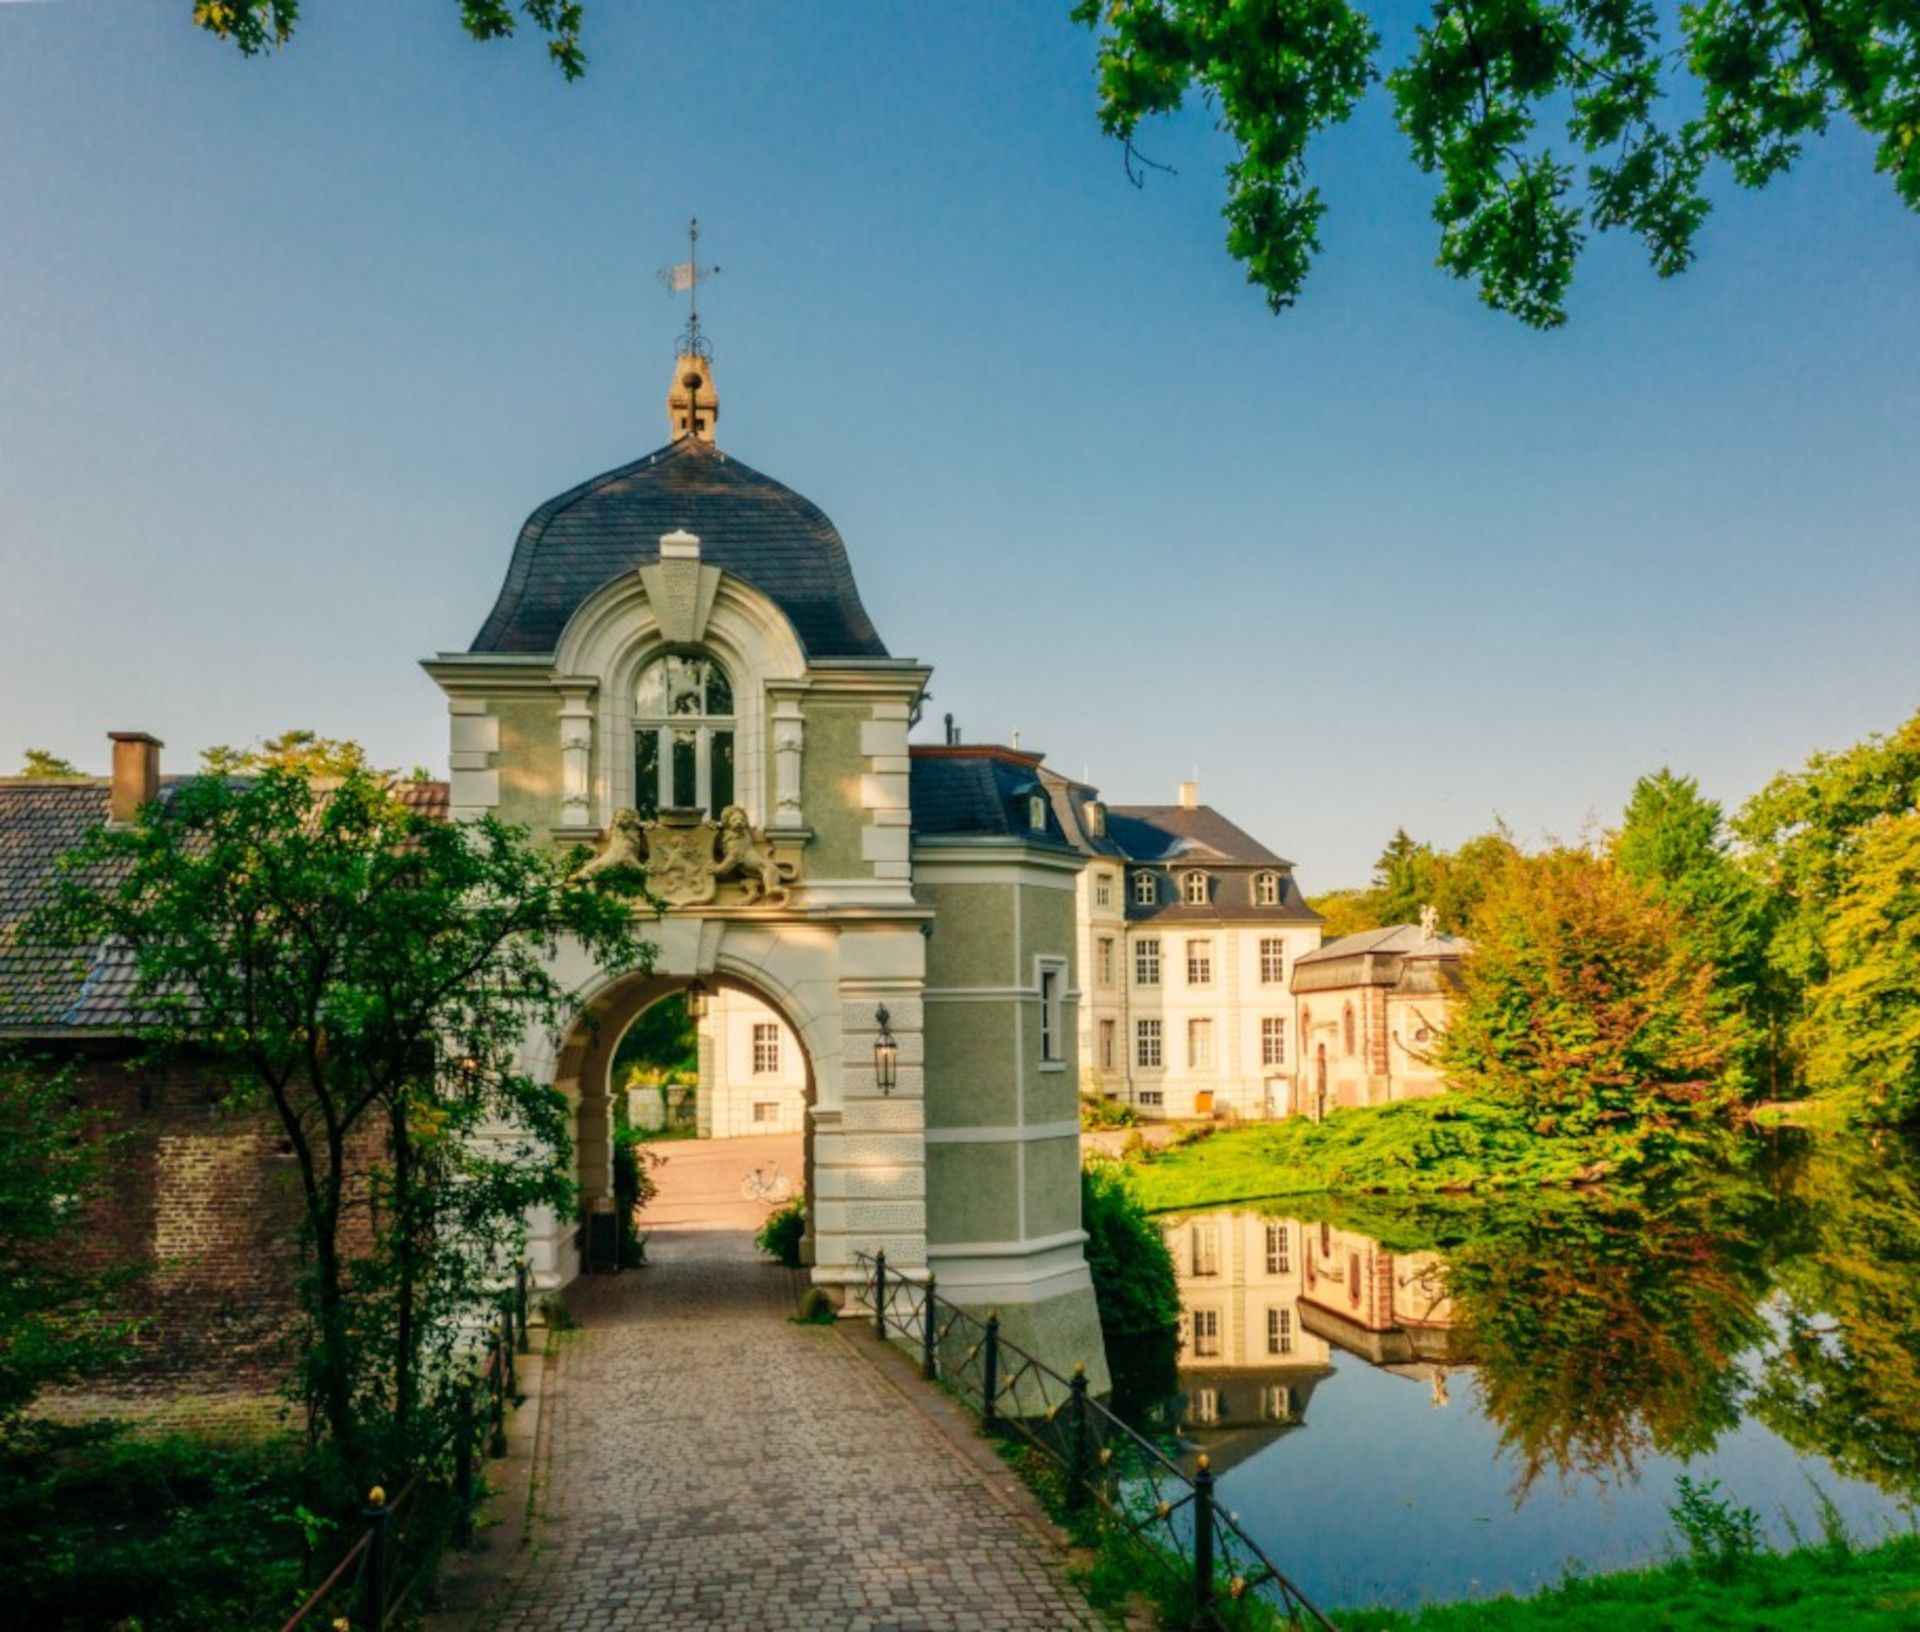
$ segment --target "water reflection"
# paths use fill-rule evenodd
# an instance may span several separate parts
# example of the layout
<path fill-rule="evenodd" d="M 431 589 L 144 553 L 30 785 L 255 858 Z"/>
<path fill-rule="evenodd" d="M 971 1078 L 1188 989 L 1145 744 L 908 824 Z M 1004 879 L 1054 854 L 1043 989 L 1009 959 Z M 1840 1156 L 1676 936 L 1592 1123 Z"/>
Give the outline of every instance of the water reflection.
<path fill-rule="evenodd" d="M 1736 1498 L 1762 1508 L 1782 1541 L 1793 1524 L 1815 1534 L 1822 1493 L 1866 1536 L 1899 1524 L 1920 1487 L 1920 1160 L 1905 1145 L 1795 1144 L 1661 1195 L 1588 1194 L 1298 1208 L 1286 1217 L 1242 1209 L 1163 1220 L 1185 1312 L 1168 1354 L 1119 1358 L 1117 1403 L 1209 1454 L 1243 1518 L 1337 1601 L 1392 1600 L 1539 1586 L 1576 1556 L 1592 1569 L 1639 1563 L 1664 1551 L 1675 1473 L 1721 1478 Z M 1342 1489 L 1369 1522 L 1335 1529 L 1322 1522 Z"/>

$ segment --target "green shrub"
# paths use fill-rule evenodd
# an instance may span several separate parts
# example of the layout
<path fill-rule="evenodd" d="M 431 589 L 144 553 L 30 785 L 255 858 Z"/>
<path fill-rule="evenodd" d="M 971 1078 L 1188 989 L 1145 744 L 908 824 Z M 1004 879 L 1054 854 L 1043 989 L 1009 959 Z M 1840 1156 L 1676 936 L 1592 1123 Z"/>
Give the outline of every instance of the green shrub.
<path fill-rule="evenodd" d="M 801 1299 L 795 1319 L 797 1323 L 811 1325 L 833 1325 L 838 1318 L 838 1312 L 831 1297 L 821 1287 L 810 1287 Z"/>
<path fill-rule="evenodd" d="M 1678 1501 L 1669 1508 L 1669 1515 L 1687 1542 L 1693 1564 L 1702 1573 L 1720 1581 L 1730 1578 L 1742 1564 L 1761 1550 L 1760 1518 L 1755 1511 L 1719 1496 L 1720 1482 L 1711 1479 L 1698 1484 L 1683 1474 L 1677 1479 Z"/>
<path fill-rule="evenodd" d="M 1117 1335 L 1140 1335 L 1163 1331 L 1178 1323 L 1180 1305 L 1172 1260 L 1162 1237 L 1131 1190 L 1121 1165 L 1097 1160 L 1082 1169 L 1082 1226 L 1089 1235 L 1085 1250 L 1103 1331 Z"/>
<path fill-rule="evenodd" d="M 789 1201 L 771 1211 L 754 1237 L 756 1246 L 787 1268 L 801 1268 L 801 1251 L 806 1229 L 806 1216 L 803 1196 L 796 1195 Z"/>
<path fill-rule="evenodd" d="M 1100 1096 L 1082 1098 L 1080 1107 L 1082 1128 L 1090 1130 L 1137 1127 L 1143 1120 L 1134 1108 L 1113 1098 Z"/>
<path fill-rule="evenodd" d="M 664 1159 L 648 1148 L 646 1130 L 624 1126 L 616 1128 L 613 1157 L 615 1203 L 619 1215 L 621 1232 L 620 1261 L 623 1266 L 637 1265 L 645 1262 L 645 1235 L 638 1229 L 637 1215 L 657 1193 L 657 1182 L 652 1174 Z"/>

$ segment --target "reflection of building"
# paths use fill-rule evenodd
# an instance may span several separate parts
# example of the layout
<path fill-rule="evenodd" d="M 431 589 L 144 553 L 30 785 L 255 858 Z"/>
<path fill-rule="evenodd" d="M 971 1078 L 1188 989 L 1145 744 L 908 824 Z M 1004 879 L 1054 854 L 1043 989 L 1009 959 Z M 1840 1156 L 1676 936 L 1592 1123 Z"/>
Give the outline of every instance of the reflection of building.
<path fill-rule="evenodd" d="M 1304 1283 L 1300 1224 L 1251 1213 L 1215 1213 L 1163 1225 L 1163 1235 L 1172 1256 L 1183 1310 L 1180 1331 L 1179 1376 L 1185 1402 L 1180 1429 L 1207 1447 L 1222 1470 L 1291 1427 L 1302 1425 L 1313 1388 L 1331 1371 L 1327 1341 L 1305 1329 L 1297 1306 Z"/>
<path fill-rule="evenodd" d="M 1430 909 L 1421 926 L 1404 925 L 1343 937 L 1299 958 L 1291 970 L 1298 1039 L 1295 1109 L 1317 1116 L 1331 1109 L 1431 1096 L 1445 1087 L 1434 1054 L 1468 942 L 1436 931 Z"/>
<path fill-rule="evenodd" d="M 1453 1368 L 1467 1362 L 1463 1335 L 1457 1329 L 1445 1285 L 1443 1260 L 1433 1252 L 1393 1253 L 1368 1236 L 1322 1224 L 1301 1226 L 1302 1285 L 1298 1316 L 1303 1330 L 1378 1367 L 1430 1382 L 1436 1407 L 1447 1403 L 1447 1378 Z"/>
<path fill-rule="evenodd" d="M 1042 771 L 1064 834 L 1090 859 L 1078 880 L 1079 1028 L 1082 1092 L 1112 1096 L 1154 1117 L 1285 1115 L 1292 1076 L 1293 1003 L 1286 980 L 1296 961 L 1320 944 L 1320 919 L 1305 903 L 1287 862 L 1210 807 L 1198 803 L 1195 783 L 1181 783 L 1179 803 L 1169 806 L 1106 806 L 1094 787 Z"/>

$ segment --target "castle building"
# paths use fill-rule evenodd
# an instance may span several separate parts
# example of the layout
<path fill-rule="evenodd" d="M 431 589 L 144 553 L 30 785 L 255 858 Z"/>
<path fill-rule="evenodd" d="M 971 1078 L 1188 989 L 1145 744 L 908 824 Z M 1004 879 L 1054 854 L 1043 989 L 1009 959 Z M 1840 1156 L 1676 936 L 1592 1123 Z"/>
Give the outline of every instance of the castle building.
<path fill-rule="evenodd" d="M 1321 920 L 1304 901 L 1289 863 L 1199 799 L 1195 783 L 1182 783 L 1174 805 L 1107 806 L 1093 786 L 1043 770 L 1041 775 L 1064 834 L 1087 859 L 1077 887 L 1076 935 L 1081 991 L 1079 1018 L 1080 1085 L 1084 1094 L 1118 1100 L 1150 1118 L 1265 1118 L 1287 1114 L 1292 1107 L 1296 1025 L 1289 983 L 1295 964 L 1320 946 Z"/>

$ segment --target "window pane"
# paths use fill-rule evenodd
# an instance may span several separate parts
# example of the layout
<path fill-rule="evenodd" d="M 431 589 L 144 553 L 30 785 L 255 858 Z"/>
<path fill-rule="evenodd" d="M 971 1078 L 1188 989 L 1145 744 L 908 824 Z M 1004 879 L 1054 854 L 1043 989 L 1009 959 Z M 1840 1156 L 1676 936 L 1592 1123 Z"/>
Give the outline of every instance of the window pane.
<path fill-rule="evenodd" d="M 734 733 L 729 730 L 714 730 L 711 735 L 710 756 L 710 774 L 712 786 L 711 813 L 717 818 L 726 808 L 734 803 Z"/>
<path fill-rule="evenodd" d="M 659 762 L 659 732 L 651 729 L 636 731 L 636 779 L 634 807 L 643 820 L 653 820 L 658 814 Z"/>
<path fill-rule="evenodd" d="M 656 660 L 644 670 L 636 688 L 635 704 L 637 717 L 644 719 L 661 719 L 667 714 L 667 660 Z"/>
<path fill-rule="evenodd" d="M 698 738 L 693 730 L 680 729 L 672 732 L 671 748 L 672 772 L 672 804 L 677 808 L 698 807 L 696 744 Z"/>
<path fill-rule="evenodd" d="M 711 716 L 724 718 L 731 717 L 734 711 L 733 696 L 729 679 L 719 664 L 708 660 L 706 664 L 706 712 Z"/>

